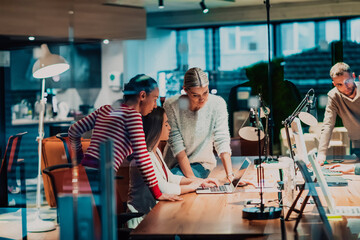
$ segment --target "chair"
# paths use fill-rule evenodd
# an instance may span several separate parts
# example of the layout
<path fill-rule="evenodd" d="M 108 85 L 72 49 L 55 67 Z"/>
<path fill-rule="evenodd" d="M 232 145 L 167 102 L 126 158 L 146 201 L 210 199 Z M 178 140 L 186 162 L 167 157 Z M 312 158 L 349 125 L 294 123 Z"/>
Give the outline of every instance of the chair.
<path fill-rule="evenodd" d="M 119 169 L 115 177 L 116 183 L 115 182 L 117 201 L 117 219 L 119 228 L 118 229 L 118 234 L 122 238 L 128 238 L 131 229 L 125 228 L 126 223 L 129 219 L 139 217 L 143 215 L 143 213 L 130 213 L 126 212 L 127 206 L 127 201 L 129 182 L 129 166 L 127 160 Z M 54 190 L 55 200 L 57 204 L 57 198 L 59 193 L 71 193 L 72 189 L 72 163 L 65 163 L 67 164 L 54 165 L 43 169 L 43 171 L 50 179 L 51 188 Z M 84 194 L 99 194 L 100 190 L 95 183 L 100 181 L 98 169 L 90 168 L 79 165 L 79 193 Z M 61 140 L 67 161 L 71 162 L 72 151 L 69 151 L 71 148 L 67 134 L 57 134 L 56 137 Z M 94 224 L 100 225 L 98 222 L 98 212 L 96 208 L 94 208 Z"/>
<path fill-rule="evenodd" d="M 73 181 L 72 183 L 73 175 L 73 166 L 71 163 L 67 163 L 46 167 L 48 168 L 43 169 L 43 173 L 47 175 L 50 180 L 50 184 L 54 194 L 56 202 L 56 206 L 58 206 L 59 200 L 59 195 L 66 195 L 72 194 L 73 190 Z M 99 171 L 96 169 L 89 168 L 79 165 L 78 168 L 78 195 L 87 195 L 91 196 L 93 208 L 93 224 L 94 236 L 97 236 L 96 239 L 100 239 L 101 228 L 101 223 L 100 216 L 95 204 L 94 195 L 87 175 L 96 175 Z M 61 224 L 61 219 L 59 216 L 59 210 L 57 216 L 59 224 Z"/>
<path fill-rule="evenodd" d="M 23 135 L 27 134 L 27 132 L 23 132 L 9 137 L 4 156 L 1 166 L 0 171 L 0 207 L 10 208 L 9 207 L 21 208 L 21 223 L 22 239 L 27 239 L 27 227 L 26 204 L 26 195 L 25 172 L 25 168 L 23 159 L 18 159 L 18 154 L 20 150 L 20 145 Z M 18 188 L 16 180 L 16 170 L 18 166 L 20 169 L 20 199 L 13 194 L 13 200 L 15 200 L 15 204 L 10 204 L 8 192 L 12 193 Z"/>
<path fill-rule="evenodd" d="M 347 131 L 345 127 L 334 127 L 331 138 L 329 144 L 327 152 L 327 156 L 341 156 L 350 154 L 350 142 Z M 307 150 L 310 150 L 314 148 L 318 148 L 319 143 L 321 134 L 321 131 L 323 123 L 319 123 L 318 125 L 309 127 L 309 133 L 304 133 L 305 142 Z M 281 128 L 280 133 L 281 151 L 282 155 L 286 155 L 288 151 L 288 146 L 285 132 L 285 128 Z M 290 128 L 289 131 L 290 137 L 292 137 L 292 131 Z"/>
<path fill-rule="evenodd" d="M 65 134 L 57 134 L 57 136 L 53 136 L 48 138 L 45 138 L 42 143 L 43 150 L 42 153 L 42 170 L 48 167 L 63 164 L 71 164 L 71 151 L 68 150 L 72 148 L 70 148 L 68 142 L 67 133 Z M 50 207 L 56 207 L 56 199 L 53 188 L 48 175 L 44 174 L 43 177 L 45 197 Z M 85 152 L 90 143 L 90 139 L 81 139 L 84 153 Z"/>
<path fill-rule="evenodd" d="M 257 156 L 259 155 L 258 148 L 258 141 L 249 141 L 239 137 L 235 137 L 237 138 L 231 138 L 230 146 L 232 151 L 232 156 Z M 264 148 L 264 140 L 263 138 L 260 142 L 261 146 L 261 150 L 265 149 Z"/>
<path fill-rule="evenodd" d="M 71 163 L 71 160 L 73 156 L 73 152 L 68 150 L 72 148 L 71 147 L 69 139 L 68 133 L 59 133 L 55 135 L 57 136 L 56 137 L 62 141 L 64 147 L 65 153 L 66 158 L 68 163 Z"/>
<path fill-rule="evenodd" d="M 329 144 L 327 152 L 327 155 L 332 155 L 337 156 L 350 154 L 350 139 L 349 139 L 347 131 L 345 127 L 334 127 Z M 309 128 L 309 132 L 315 134 L 318 142 L 319 142 L 321 133 L 321 131 L 323 124 L 321 121 L 317 126 L 312 126 Z"/>
<path fill-rule="evenodd" d="M 318 139 L 316 134 L 314 133 L 303 133 L 306 147 L 306 149 L 309 151 L 315 148 L 317 149 L 319 144 L 319 139 Z M 286 131 L 283 127 L 280 131 L 280 137 L 281 151 L 281 155 L 288 155 L 289 153 L 289 149 L 286 135 Z M 295 141 L 293 138 L 293 133 L 291 128 L 289 128 L 289 134 L 291 143 L 293 144 Z"/>
<path fill-rule="evenodd" d="M 20 203 L 21 206 L 26 206 L 26 196 L 25 198 L 26 191 L 24 171 L 24 162 L 17 158 L 20 150 L 20 145 L 22 138 L 28 132 L 23 132 L 9 137 L 4 156 L 2 162 L 0 172 L 0 207 L 10 207 L 9 202 L 9 197 L 8 193 L 14 193 L 14 192 L 18 193 L 18 191 L 13 191 L 18 188 L 16 180 L 16 169 L 19 165 L 20 169 L 20 173 L 21 183 L 20 191 L 21 197 L 23 202 Z"/>

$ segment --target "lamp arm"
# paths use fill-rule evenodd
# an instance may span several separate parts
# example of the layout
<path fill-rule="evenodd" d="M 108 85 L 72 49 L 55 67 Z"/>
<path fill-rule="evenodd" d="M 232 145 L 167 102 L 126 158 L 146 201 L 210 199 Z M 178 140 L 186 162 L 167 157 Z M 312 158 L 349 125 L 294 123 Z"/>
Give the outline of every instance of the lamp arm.
<path fill-rule="evenodd" d="M 283 121 L 282 124 L 285 126 L 290 126 L 290 125 L 293 121 L 295 117 L 297 117 L 303 108 L 307 103 L 307 101 L 311 94 L 312 95 L 316 93 L 312 87 L 307 93 L 300 103 L 290 116 Z"/>

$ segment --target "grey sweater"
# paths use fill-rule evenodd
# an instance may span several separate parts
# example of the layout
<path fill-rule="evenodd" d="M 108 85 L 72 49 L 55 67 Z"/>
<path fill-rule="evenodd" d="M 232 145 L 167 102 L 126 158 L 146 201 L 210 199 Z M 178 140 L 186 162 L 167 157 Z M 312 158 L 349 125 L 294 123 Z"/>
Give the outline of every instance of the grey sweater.
<path fill-rule="evenodd" d="M 168 117 L 171 128 L 168 143 L 164 151 L 165 161 L 170 169 L 178 164 L 175 156 L 185 149 L 190 163 L 201 163 L 204 168 L 211 170 L 216 166 L 216 160 L 213 151 L 213 145 L 218 155 L 224 152 L 231 153 L 230 144 L 230 137 L 228 125 L 228 116 L 226 104 L 221 97 L 209 94 L 207 103 L 199 111 L 193 111 L 189 110 L 189 103 L 187 95 L 177 95 L 165 101 L 164 107 Z"/>
<path fill-rule="evenodd" d="M 360 148 L 360 87 L 359 89 L 360 83 L 356 82 L 357 90 L 356 88 L 357 93 L 353 100 L 342 94 L 335 88 L 334 88 L 328 92 L 328 101 L 325 112 L 324 123 L 321 132 L 318 155 L 325 156 L 331 137 L 332 132 L 335 125 L 336 116 L 339 115 L 344 125 L 348 132 L 349 137 L 352 141 L 354 148 Z"/>

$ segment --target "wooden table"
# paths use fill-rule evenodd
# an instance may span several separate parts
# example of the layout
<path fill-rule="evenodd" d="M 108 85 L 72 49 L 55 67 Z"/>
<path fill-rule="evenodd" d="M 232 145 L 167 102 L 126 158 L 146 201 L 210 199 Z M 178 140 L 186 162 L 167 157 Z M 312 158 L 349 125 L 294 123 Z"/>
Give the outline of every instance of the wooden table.
<path fill-rule="evenodd" d="M 134 239 L 164 239 L 168 238 L 174 239 L 174 235 L 178 235 L 183 239 L 203 238 L 204 239 L 235 239 L 244 237 L 274 239 L 281 239 L 282 233 L 289 239 L 293 239 L 298 236 L 301 239 L 307 239 L 317 233 L 321 233 L 322 225 L 317 211 L 313 209 L 315 205 L 309 204 L 305 209 L 305 213 L 298 227 L 298 233 L 293 232 L 293 228 L 295 221 L 283 221 L 279 219 L 271 220 L 247 220 L 242 218 L 242 210 L 247 199 L 259 199 L 259 193 L 250 192 L 254 187 L 248 186 L 244 188 L 238 188 L 234 194 L 202 194 L 190 193 L 183 196 L 183 201 L 175 202 L 170 202 L 160 201 L 131 234 Z M 341 205 L 360 205 L 360 176 L 352 176 L 348 187 L 334 187 L 330 188 L 336 200 L 336 204 Z M 346 237 L 348 239 L 356 238 L 356 235 L 351 235 L 350 230 L 347 228 L 348 218 L 344 216 L 341 221 L 330 221 L 334 235 L 342 239 Z M 224 180 L 225 174 L 220 165 L 211 173 L 211 176 Z M 278 193 L 264 193 L 264 197 L 266 205 L 270 205 L 269 200 L 274 200 L 278 199 Z M 242 179 L 246 180 L 256 180 L 256 171 L 253 166 Z M 270 179 L 275 182 L 279 180 L 278 171 L 272 172 L 265 171 L 265 178 Z M 232 159 L 234 169 L 240 165 L 242 158 L 236 157 Z M 285 213 L 289 208 L 284 208 Z"/>

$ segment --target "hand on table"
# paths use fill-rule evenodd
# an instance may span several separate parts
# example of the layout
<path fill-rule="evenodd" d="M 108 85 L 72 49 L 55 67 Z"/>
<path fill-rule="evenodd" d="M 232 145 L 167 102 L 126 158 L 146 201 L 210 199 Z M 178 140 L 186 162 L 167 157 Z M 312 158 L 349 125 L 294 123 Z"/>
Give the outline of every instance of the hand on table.
<path fill-rule="evenodd" d="M 316 159 L 316 160 L 319 164 L 320 166 L 324 165 L 324 164 L 326 160 L 326 156 L 321 154 L 319 154 Z"/>
<path fill-rule="evenodd" d="M 173 194 L 169 194 L 163 193 L 162 194 L 157 200 L 162 201 L 179 201 L 184 199 L 178 195 Z"/>
<path fill-rule="evenodd" d="M 254 182 L 250 181 L 240 181 L 239 186 L 245 186 L 250 185 L 256 188 L 256 184 Z"/>
<path fill-rule="evenodd" d="M 233 173 L 232 173 L 228 175 L 227 176 L 227 181 L 231 183 L 234 179 L 234 177 L 235 177 Z"/>
<path fill-rule="evenodd" d="M 353 164 L 336 164 L 329 167 L 329 169 L 336 171 L 337 171 L 341 172 L 345 174 L 354 172 L 355 170 L 355 168 Z"/>
<path fill-rule="evenodd" d="M 204 188 L 216 186 L 219 186 L 219 181 L 217 179 L 213 178 L 206 178 L 205 180 L 204 178 L 201 184 L 202 187 Z"/>

